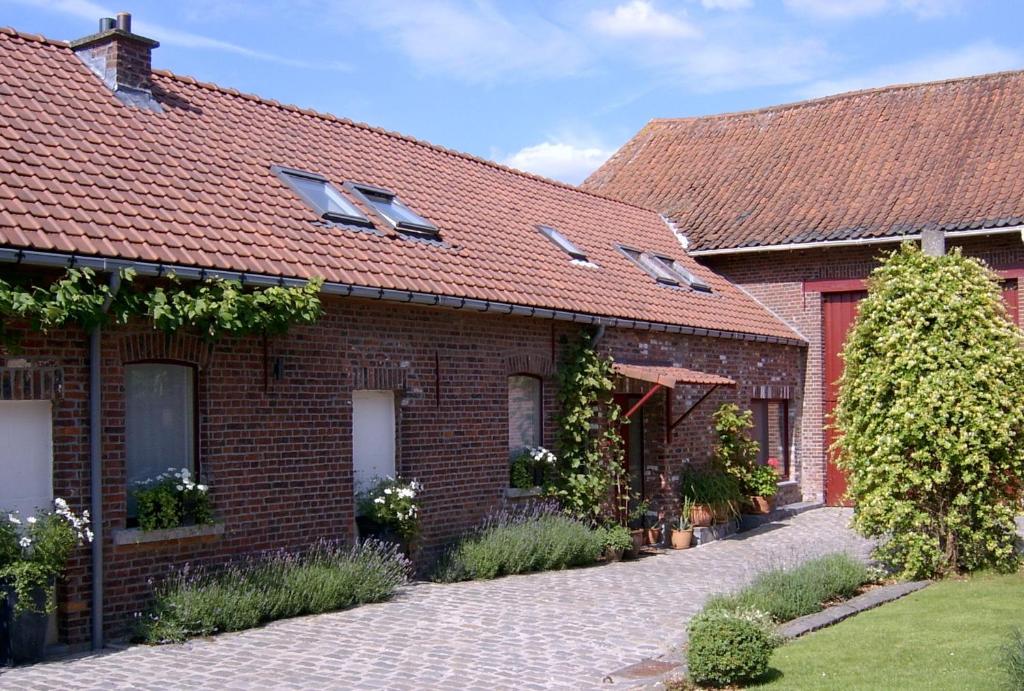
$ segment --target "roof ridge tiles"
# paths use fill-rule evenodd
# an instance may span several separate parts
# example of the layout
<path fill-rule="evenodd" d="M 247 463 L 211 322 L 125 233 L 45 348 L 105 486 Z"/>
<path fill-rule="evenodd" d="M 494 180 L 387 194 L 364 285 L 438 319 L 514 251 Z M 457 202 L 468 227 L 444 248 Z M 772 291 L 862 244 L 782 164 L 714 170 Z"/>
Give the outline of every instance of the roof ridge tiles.
<path fill-rule="evenodd" d="M 691 116 L 651 118 L 646 126 L 655 125 L 738 118 L 796 109 L 879 93 L 918 90 L 966 82 L 976 82 L 1013 76 L 1024 76 L 1024 69 L 1018 69 L 942 79 L 924 82 L 907 82 L 866 88 L 795 101 L 730 112 Z"/>

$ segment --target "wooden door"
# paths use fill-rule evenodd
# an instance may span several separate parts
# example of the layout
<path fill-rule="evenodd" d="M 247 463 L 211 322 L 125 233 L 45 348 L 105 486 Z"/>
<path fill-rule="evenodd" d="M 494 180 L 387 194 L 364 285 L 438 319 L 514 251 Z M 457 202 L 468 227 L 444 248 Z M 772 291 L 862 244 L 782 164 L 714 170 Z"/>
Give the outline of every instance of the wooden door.
<path fill-rule="evenodd" d="M 1018 279 L 1011 279 L 1003 282 L 1002 287 L 1002 297 L 1008 312 L 1013 322 L 1018 325 L 1020 324 L 1019 317 L 1019 302 Z"/>
<path fill-rule="evenodd" d="M 832 506 L 850 505 L 845 496 L 846 488 L 846 476 L 836 465 L 832 454 L 829 450 L 836 438 L 836 433 L 831 427 L 833 413 L 836 405 L 839 391 L 838 382 L 843 370 L 843 361 L 840 354 L 848 332 L 856 316 L 860 301 L 868 294 L 864 291 L 828 293 L 823 295 L 824 367 L 824 420 L 826 424 L 824 435 L 826 458 L 825 497 L 827 505 Z"/>

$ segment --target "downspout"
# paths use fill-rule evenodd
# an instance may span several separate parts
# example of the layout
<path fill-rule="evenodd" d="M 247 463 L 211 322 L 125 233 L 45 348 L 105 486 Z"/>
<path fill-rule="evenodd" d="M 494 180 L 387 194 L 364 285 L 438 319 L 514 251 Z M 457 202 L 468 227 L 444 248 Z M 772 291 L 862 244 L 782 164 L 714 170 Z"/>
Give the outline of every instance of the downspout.
<path fill-rule="evenodd" d="M 104 646 L 103 623 L 103 547 L 104 539 L 102 495 L 102 433 L 101 326 L 97 325 L 90 331 L 89 380 L 90 402 L 90 474 L 91 514 L 93 533 L 93 540 L 91 544 L 92 570 L 92 596 L 91 600 L 92 620 L 92 650 L 100 650 Z M 110 275 L 108 296 L 101 308 L 105 315 L 121 285 L 120 271 L 115 271 Z"/>

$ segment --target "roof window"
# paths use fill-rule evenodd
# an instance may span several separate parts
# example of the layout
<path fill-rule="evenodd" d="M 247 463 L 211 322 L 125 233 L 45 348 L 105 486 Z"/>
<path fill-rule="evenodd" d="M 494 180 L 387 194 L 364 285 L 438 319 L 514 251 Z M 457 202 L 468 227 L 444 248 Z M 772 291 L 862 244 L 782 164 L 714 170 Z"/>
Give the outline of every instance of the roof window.
<path fill-rule="evenodd" d="M 672 258 L 664 256 L 620 246 L 622 252 L 642 268 L 658 282 L 670 286 L 676 286 L 685 285 L 697 291 L 709 293 L 713 291 L 710 286 L 691 271 Z"/>
<path fill-rule="evenodd" d="M 385 220 L 397 230 L 410 231 L 436 237 L 439 231 L 436 226 L 413 211 L 398 198 L 395 193 L 388 190 L 367 185 L 351 183 L 345 183 L 347 187 L 355 192 Z"/>
<path fill-rule="evenodd" d="M 361 225 L 371 225 L 369 220 L 324 177 L 317 174 L 275 165 L 271 167 L 272 172 L 287 185 L 325 220 L 353 223 Z"/>
<path fill-rule="evenodd" d="M 568 255 L 574 260 L 585 262 L 587 261 L 587 255 L 556 229 L 545 225 L 536 225 L 538 231 Z"/>

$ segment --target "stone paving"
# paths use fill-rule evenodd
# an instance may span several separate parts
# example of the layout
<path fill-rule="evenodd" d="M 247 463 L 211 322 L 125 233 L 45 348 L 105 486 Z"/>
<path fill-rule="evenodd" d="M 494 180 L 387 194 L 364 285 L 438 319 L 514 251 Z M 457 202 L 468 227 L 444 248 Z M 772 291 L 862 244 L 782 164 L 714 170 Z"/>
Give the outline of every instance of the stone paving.
<path fill-rule="evenodd" d="M 678 655 L 687 621 L 710 595 L 736 589 L 765 568 L 788 565 L 828 552 L 845 551 L 865 558 L 871 545 L 848 530 L 849 509 L 818 509 L 706 546 L 604 566 L 451 585 L 417 584 L 406 588 L 394 601 L 341 612 L 282 621 L 258 629 L 175 645 L 129 648 L 123 651 L 95 654 L 0 672 L 0 689 L 166 689 L 189 688 L 232 689 L 550 689 L 613 688 L 603 678 L 621 668 L 661 654 Z"/>

